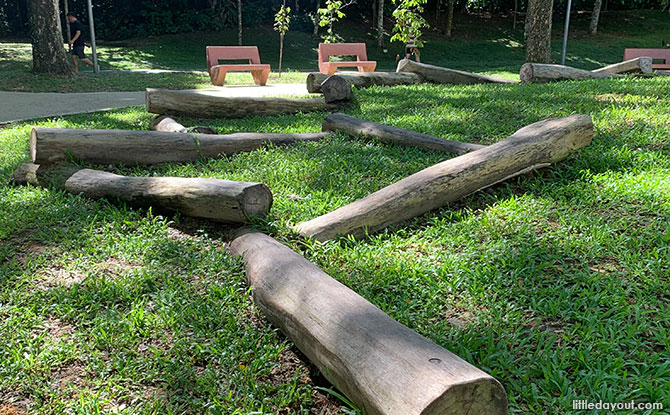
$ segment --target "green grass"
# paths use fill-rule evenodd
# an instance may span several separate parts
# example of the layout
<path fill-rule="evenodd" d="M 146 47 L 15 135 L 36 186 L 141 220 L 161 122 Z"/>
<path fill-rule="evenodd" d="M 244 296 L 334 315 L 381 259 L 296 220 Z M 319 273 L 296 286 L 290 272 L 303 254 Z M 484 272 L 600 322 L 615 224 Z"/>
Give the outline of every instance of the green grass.
<path fill-rule="evenodd" d="M 454 28 L 455 38 L 451 40 L 443 38 L 436 29 L 425 34 L 426 45 L 422 50 L 422 61 L 451 68 L 516 79 L 525 56 L 523 45 L 523 21 L 514 28 L 510 17 L 479 15 L 456 15 Z M 80 76 L 72 80 L 31 74 L 31 51 L 29 42 L 7 42 L 0 44 L 0 90 L 39 92 L 69 92 L 141 90 L 148 87 L 160 87 L 178 89 L 204 88 L 211 85 L 206 74 L 107 74 L 93 75 L 86 66 Z M 667 14 L 659 11 L 603 12 L 598 36 L 587 35 L 588 15 L 580 14 L 573 16 L 566 64 L 585 69 L 592 69 L 622 60 L 625 47 L 660 47 L 662 38 L 667 40 L 670 23 Z M 204 51 L 207 45 L 236 44 L 237 30 L 227 30 L 220 32 L 179 34 L 100 44 L 99 53 L 101 70 L 171 69 L 206 70 Z M 283 67 L 294 71 L 279 78 L 273 72 L 269 82 L 303 82 L 305 75 L 295 71 L 317 71 L 317 53 L 318 39 L 306 32 L 292 31 L 286 35 Z M 386 52 L 376 46 L 373 33 L 362 24 L 355 24 L 346 20 L 338 30 L 346 40 L 366 42 L 369 59 L 378 61 L 378 70 L 394 70 L 396 65 L 395 56 L 403 53 L 402 45 L 395 43 L 387 45 Z M 271 64 L 275 71 L 278 65 L 278 34 L 269 27 L 245 29 L 244 44 L 258 46 L 262 61 Z M 553 49 L 555 61 L 560 61 L 563 25 L 560 20 L 554 23 Z M 228 80 L 233 84 L 253 84 L 250 74 L 232 74 Z"/>
<path fill-rule="evenodd" d="M 503 139 L 522 126 L 546 118 L 585 112 L 593 117 L 596 134 L 593 143 L 565 161 L 531 177 L 520 177 L 359 241 L 343 240 L 319 244 L 302 241 L 289 226 L 328 212 L 443 159 L 443 155 L 337 135 L 321 142 L 276 147 L 195 163 L 112 169 L 122 174 L 209 177 L 264 182 L 271 187 L 276 201 L 263 229 L 301 253 L 399 321 L 495 376 L 506 388 L 513 413 L 571 414 L 571 400 L 661 402 L 670 408 L 670 337 L 669 282 L 670 268 L 670 80 L 631 78 L 534 85 L 412 86 L 355 91 L 358 105 L 349 114 L 450 139 L 489 144 Z M 15 124 L 0 131 L 0 357 L 0 398 L 27 401 L 33 413 L 161 413 L 307 413 L 324 407 L 323 385 L 307 362 L 294 361 L 292 344 L 263 319 L 250 301 L 241 266 L 222 251 L 232 227 L 87 199 L 55 190 L 7 185 L 12 170 L 26 158 L 30 126 L 146 129 L 151 116 L 138 108 Z M 295 132 L 317 131 L 325 114 L 317 114 L 225 120 L 182 119 L 188 125 L 210 124 L 222 133 L 240 131 Z"/>

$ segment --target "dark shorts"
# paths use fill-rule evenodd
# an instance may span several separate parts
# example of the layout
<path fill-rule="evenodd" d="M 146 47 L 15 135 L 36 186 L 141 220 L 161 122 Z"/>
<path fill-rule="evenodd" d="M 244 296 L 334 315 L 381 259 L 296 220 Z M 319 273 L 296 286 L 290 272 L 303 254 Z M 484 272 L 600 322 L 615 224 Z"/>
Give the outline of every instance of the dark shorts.
<path fill-rule="evenodd" d="M 80 59 L 84 59 L 86 57 L 84 53 L 84 47 L 83 45 L 81 46 L 73 46 L 71 54 L 72 56 L 76 56 L 80 58 Z"/>

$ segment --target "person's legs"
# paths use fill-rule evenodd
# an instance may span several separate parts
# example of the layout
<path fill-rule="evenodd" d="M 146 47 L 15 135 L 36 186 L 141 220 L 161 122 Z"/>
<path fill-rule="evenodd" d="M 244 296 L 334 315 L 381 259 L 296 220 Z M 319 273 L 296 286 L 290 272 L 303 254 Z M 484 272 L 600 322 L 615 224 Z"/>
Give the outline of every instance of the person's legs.
<path fill-rule="evenodd" d="M 87 58 L 83 58 L 82 60 L 81 58 L 81 61 L 88 65 L 92 67 L 93 66 L 93 62 Z"/>
<path fill-rule="evenodd" d="M 73 53 L 72 58 L 74 66 L 75 73 L 78 72 L 78 57 L 74 54 Z"/>

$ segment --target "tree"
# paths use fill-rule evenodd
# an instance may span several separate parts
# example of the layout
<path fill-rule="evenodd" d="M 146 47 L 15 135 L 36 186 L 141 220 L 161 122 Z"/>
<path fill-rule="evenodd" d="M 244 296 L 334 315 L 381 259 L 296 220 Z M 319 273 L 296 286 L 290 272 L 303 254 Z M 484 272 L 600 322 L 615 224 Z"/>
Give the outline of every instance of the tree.
<path fill-rule="evenodd" d="M 553 0 L 529 0 L 526 22 L 525 34 L 526 52 L 526 62 L 543 63 L 551 63 L 551 32 L 552 18 Z"/>
<path fill-rule="evenodd" d="M 242 46 L 242 0 L 237 0 L 237 4 L 238 24 L 238 45 Z"/>
<path fill-rule="evenodd" d="M 589 29 L 590 33 L 595 35 L 597 32 L 599 17 L 602 5 L 602 0 L 595 0 L 594 5 L 593 11 L 590 23 Z"/>
<path fill-rule="evenodd" d="M 334 32 L 334 24 L 342 18 L 346 16 L 341 10 L 353 3 L 352 1 L 345 3 L 341 0 L 326 0 L 326 7 L 318 9 L 320 17 L 319 25 L 322 27 L 327 27 L 326 35 L 322 36 L 324 43 L 331 43 L 339 41 L 342 38 Z"/>
<path fill-rule="evenodd" d="M 424 11 L 423 6 L 428 0 L 393 0 L 393 4 L 397 4 L 397 8 L 392 12 L 397 24 L 393 27 L 394 34 L 390 40 L 408 43 L 413 40 L 419 48 L 424 45 L 421 39 L 422 29 L 430 26 L 421 15 Z"/>
<path fill-rule="evenodd" d="M 384 36 L 384 21 L 383 23 L 384 15 L 384 0 L 377 0 L 377 5 L 378 9 L 377 14 L 377 38 L 378 48 L 382 48 L 384 44 L 383 34 Z"/>
<path fill-rule="evenodd" d="M 453 34 L 453 16 L 454 12 L 455 0 L 449 0 L 447 16 L 444 31 L 444 35 L 448 37 L 449 38 L 451 38 Z"/>
<path fill-rule="evenodd" d="M 74 74 L 73 70 L 68 63 L 63 41 L 59 13 L 58 0 L 29 0 L 29 11 L 32 41 L 33 63 L 33 71 L 36 73 L 46 73 L 70 76 Z"/>
<path fill-rule="evenodd" d="M 279 66 L 279 77 L 281 77 L 282 65 L 283 54 L 284 36 L 288 32 L 290 23 L 290 7 L 286 7 L 286 0 L 284 0 L 280 10 L 276 13 L 275 18 L 274 30 L 278 31 L 280 34 L 280 43 Z"/>

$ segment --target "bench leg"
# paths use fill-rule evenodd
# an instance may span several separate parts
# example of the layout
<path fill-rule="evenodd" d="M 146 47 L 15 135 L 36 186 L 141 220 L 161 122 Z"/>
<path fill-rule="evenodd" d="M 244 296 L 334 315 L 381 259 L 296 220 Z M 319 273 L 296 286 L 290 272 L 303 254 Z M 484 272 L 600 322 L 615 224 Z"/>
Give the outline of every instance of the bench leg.
<path fill-rule="evenodd" d="M 218 68 L 214 68 L 212 72 L 211 74 L 210 72 L 210 77 L 213 85 L 218 86 L 223 86 L 225 82 L 226 72 L 225 70 L 221 70 Z"/>
<path fill-rule="evenodd" d="M 261 86 L 265 86 L 267 82 L 267 80 L 269 76 L 270 70 L 268 69 L 264 69 L 262 70 L 257 70 L 251 71 L 255 84 Z"/>

